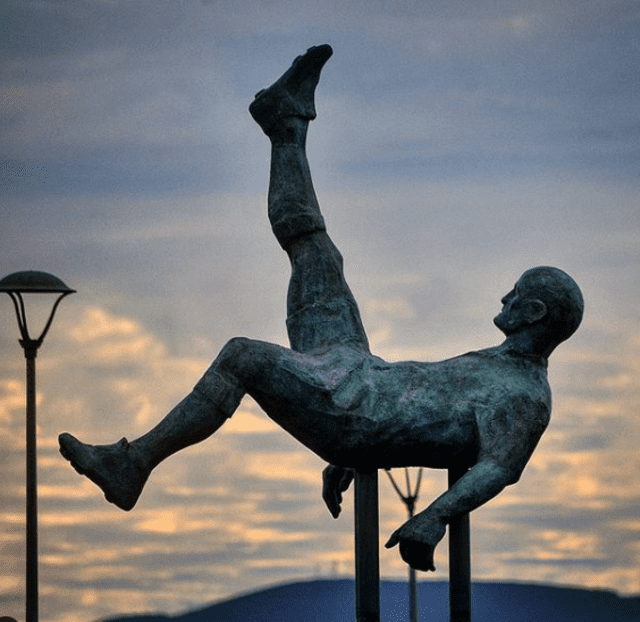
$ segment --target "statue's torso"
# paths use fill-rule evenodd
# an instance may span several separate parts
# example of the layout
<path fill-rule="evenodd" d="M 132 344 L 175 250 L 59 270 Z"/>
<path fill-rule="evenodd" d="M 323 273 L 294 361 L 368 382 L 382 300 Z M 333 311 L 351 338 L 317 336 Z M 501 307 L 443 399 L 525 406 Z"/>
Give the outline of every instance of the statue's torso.
<path fill-rule="evenodd" d="M 499 435 L 504 423 L 515 417 L 519 418 L 520 429 L 539 437 L 547 423 L 551 408 L 551 397 L 546 375 L 546 365 L 530 358 L 505 355 L 494 348 L 433 363 L 411 362 L 387 363 L 377 357 L 366 356 L 362 363 L 348 372 L 335 377 L 332 395 L 335 406 L 344 412 L 343 445 L 347 455 L 352 455 L 360 463 L 365 461 L 376 467 L 423 466 L 434 468 L 447 468 L 453 464 L 473 465 L 482 453 L 488 437 Z"/>

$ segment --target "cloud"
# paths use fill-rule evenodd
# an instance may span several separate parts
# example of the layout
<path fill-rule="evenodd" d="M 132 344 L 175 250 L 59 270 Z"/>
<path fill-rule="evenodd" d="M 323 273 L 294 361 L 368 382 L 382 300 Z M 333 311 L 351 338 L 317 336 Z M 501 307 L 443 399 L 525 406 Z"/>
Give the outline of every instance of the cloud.
<path fill-rule="evenodd" d="M 7 143 L 14 160 L 12 175 L 24 184 L 51 191 L 80 187 L 108 189 L 138 183 L 138 189 L 168 191 L 171 185 L 184 188 L 205 182 L 204 170 L 197 175 L 175 172 L 206 160 L 215 168 L 216 154 L 224 153 L 226 161 L 237 148 L 237 142 L 255 136 L 245 106 L 267 75 L 274 80 L 282 69 L 255 69 L 256 55 L 245 49 L 234 59 L 219 37 L 239 37 L 232 24 L 246 25 L 246 17 L 218 2 L 204 6 L 194 2 L 151 9 L 146 1 L 108 4 L 72 3 L 41 8 L 9 6 L 18 16 L 14 31 L 47 31 L 33 40 L 54 42 L 73 41 L 72 47 L 43 47 L 49 62 L 42 63 L 42 55 L 24 56 L 30 45 L 17 46 L 9 56 L 11 80 L 2 88 L 8 122 Z M 344 36 L 344 59 L 337 54 L 322 86 L 326 94 L 342 95 L 337 110 L 346 110 L 344 96 L 347 87 L 361 102 L 345 118 L 371 120 L 365 129 L 358 120 L 350 132 L 359 139 L 373 127 L 394 129 L 393 143 L 406 144 L 407 131 L 414 141 L 429 127 L 429 140 L 411 144 L 426 159 L 436 145 L 438 157 L 464 144 L 468 167 L 477 167 L 476 157 L 495 142 L 494 159 L 508 145 L 502 165 L 509 163 L 510 151 L 523 148 L 522 135 L 545 129 L 557 138 L 563 126 L 577 134 L 584 121 L 602 109 L 586 109 L 581 92 L 594 102 L 594 76 L 610 75 L 612 66 L 619 72 L 617 102 L 634 101 L 633 65 L 619 65 L 628 62 L 633 20 L 622 9 L 630 3 L 619 3 L 617 12 L 604 12 L 598 2 L 581 7 L 578 23 L 594 28 L 599 37 L 581 42 L 590 61 L 582 69 L 576 66 L 575 38 L 568 39 L 559 25 L 576 23 L 575 9 L 564 3 L 552 9 L 534 5 L 515 14 L 510 6 L 487 9 L 482 3 L 472 12 L 459 6 L 448 13 L 437 8 L 368 6 L 368 19 L 362 22 L 360 13 L 348 5 L 292 11 L 286 1 L 262 12 L 256 3 L 252 31 L 273 32 L 263 45 L 264 60 L 281 64 L 285 49 L 274 35 L 291 24 L 307 23 L 320 12 L 319 30 L 349 32 L 359 23 L 368 35 L 359 47 Z M 526 31 L 535 36 L 524 48 L 513 49 L 519 59 L 536 52 L 536 63 L 504 59 L 505 46 L 522 46 L 521 35 Z M 613 115 L 609 98 L 604 119 L 624 125 L 627 107 Z M 627 25 L 614 47 L 608 33 L 614 28 L 620 33 L 620 23 Z M 376 62 L 382 42 L 389 52 L 385 62 Z M 606 71 L 594 72 L 591 61 L 606 65 Z M 496 57 L 486 60 L 487 45 L 494 46 Z M 160 167 L 165 157 L 172 162 L 173 171 Z M 232 171 L 224 166 L 217 179 L 228 177 Z M 531 30 L 533 24 L 546 26 L 543 33 Z M 411 45 L 411 54 L 400 53 L 403 45 Z M 144 165 L 154 161 L 155 176 Z M 368 113 L 363 115 L 361 100 L 366 100 Z M 518 67 L 526 67 L 527 75 L 518 75 Z M 598 166 L 614 160 L 598 158 Z M 127 166 L 113 167 L 118 160 Z"/>

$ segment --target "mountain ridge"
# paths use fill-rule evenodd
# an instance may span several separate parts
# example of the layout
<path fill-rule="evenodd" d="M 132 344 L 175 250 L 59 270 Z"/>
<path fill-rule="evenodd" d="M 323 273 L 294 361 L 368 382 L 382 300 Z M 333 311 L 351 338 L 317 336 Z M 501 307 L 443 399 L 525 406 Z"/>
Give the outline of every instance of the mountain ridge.
<path fill-rule="evenodd" d="M 235 596 L 182 613 L 125 615 L 105 618 L 100 622 L 342 622 L 355 619 L 355 587 L 353 579 L 313 579 L 304 581 L 280 584 Z M 640 622 L 640 596 L 620 596 L 609 590 L 578 588 L 532 583 L 474 582 L 472 590 L 472 622 Z M 444 581 L 424 581 L 418 583 L 419 619 L 425 622 L 445 622 L 449 621 L 448 604 L 448 583 Z M 386 622 L 408 620 L 408 591 L 406 581 L 385 581 L 380 583 L 381 621 Z"/>

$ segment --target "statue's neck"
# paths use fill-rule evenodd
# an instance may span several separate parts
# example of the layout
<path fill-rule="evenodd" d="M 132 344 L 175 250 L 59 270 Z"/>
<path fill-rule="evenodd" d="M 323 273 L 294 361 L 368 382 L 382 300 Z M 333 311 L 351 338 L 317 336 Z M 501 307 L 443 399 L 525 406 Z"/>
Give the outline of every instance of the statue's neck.
<path fill-rule="evenodd" d="M 548 364 L 548 358 L 553 348 L 544 349 L 536 344 L 534 340 L 527 338 L 529 336 L 520 334 L 521 335 L 512 335 L 506 338 L 504 342 L 495 348 L 496 352 L 505 355 L 529 359 L 546 368 Z"/>

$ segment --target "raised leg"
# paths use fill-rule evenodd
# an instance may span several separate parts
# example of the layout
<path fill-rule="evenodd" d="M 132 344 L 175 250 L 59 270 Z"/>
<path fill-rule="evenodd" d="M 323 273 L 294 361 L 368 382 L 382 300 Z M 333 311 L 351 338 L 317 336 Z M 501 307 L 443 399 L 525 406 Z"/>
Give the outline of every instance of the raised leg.
<path fill-rule="evenodd" d="M 273 232 L 291 259 L 292 273 L 288 295 L 288 330 L 293 351 L 271 344 L 239 338 L 230 341 L 189 395 L 183 400 L 154 428 L 131 443 L 124 439 L 112 445 L 96 446 L 85 444 L 66 433 L 59 436 L 61 452 L 81 474 L 86 475 L 100 487 L 109 501 L 127 511 L 134 506 L 152 469 L 173 453 L 208 438 L 234 413 L 245 393 L 249 393 L 277 423 L 317 454 L 329 461 L 339 457 L 340 442 L 344 437 L 345 413 L 332 403 L 332 386 L 357 363 L 360 351 L 368 351 L 367 340 L 355 301 L 344 279 L 341 256 L 327 234 L 313 187 L 305 150 L 308 122 L 316 116 L 313 97 L 322 67 L 331 54 L 330 46 L 318 46 L 296 59 L 291 68 L 273 86 L 257 95 L 249 110 L 272 141 L 272 159 L 268 206 Z M 347 368 L 326 373 L 316 359 L 303 354 L 333 345 L 351 345 L 355 349 L 346 355 Z"/>
<path fill-rule="evenodd" d="M 332 53 L 331 48 L 325 45 L 308 49 L 306 54 L 296 59 L 290 69 L 269 88 L 258 93 L 249 111 L 270 139 L 272 144 L 268 212 L 274 234 L 290 258 L 292 270 L 287 301 L 287 326 L 291 347 L 298 352 L 309 352 L 335 344 L 349 344 L 364 351 L 370 349 L 355 300 L 345 280 L 341 255 L 327 234 L 313 185 L 306 153 L 306 139 L 309 121 L 315 118 L 314 94 L 322 68 Z"/>

